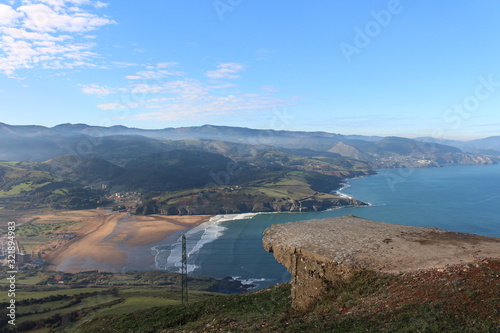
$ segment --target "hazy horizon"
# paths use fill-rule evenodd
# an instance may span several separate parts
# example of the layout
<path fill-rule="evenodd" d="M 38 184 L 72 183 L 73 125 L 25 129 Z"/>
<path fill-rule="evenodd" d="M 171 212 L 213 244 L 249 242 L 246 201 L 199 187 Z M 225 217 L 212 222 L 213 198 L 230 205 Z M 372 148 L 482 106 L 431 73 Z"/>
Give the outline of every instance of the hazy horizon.
<path fill-rule="evenodd" d="M 382 138 L 395 136 L 393 135 L 366 135 L 355 133 L 343 133 L 324 131 L 311 131 L 280 129 L 276 130 L 271 128 L 257 128 L 242 126 L 233 126 L 213 124 L 202 124 L 204 125 L 192 126 L 166 127 L 150 128 L 146 128 L 130 126 L 125 126 L 132 129 L 147 130 L 158 130 L 175 129 L 193 127 L 203 127 L 207 126 L 220 127 L 227 127 L 247 129 L 256 130 L 268 130 L 298 132 L 315 133 L 313 132 L 332 134 L 340 135 L 345 136 L 365 136 L 380 137 Z M 0 124 L 4 124 L 10 126 L 37 126 L 48 128 L 53 128 L 58 126 L 67 125 L 82 125 L 92 127 L 98 127 L 109 128 L 115 126 L 123 126 L 125 125 L 115 125 L 105 126 L 92 124 L 80 123 L 60 123 L 53 126 L 48 126 L 37 124 L 7 124 L 0 121 Z M 493 136 L 480 137 L 472 139 L 458 139 L 448 138 L 445 140 L 457 141 L 461 141 L 465 142 L 484 139 L 492 137 L 498 137 L 497 135 Z M 442 138 L 428 137 L 396 136 L 398 137 L 412 139 L 416 140 L 420 138 L 430 138 L 438 140 Z"/>

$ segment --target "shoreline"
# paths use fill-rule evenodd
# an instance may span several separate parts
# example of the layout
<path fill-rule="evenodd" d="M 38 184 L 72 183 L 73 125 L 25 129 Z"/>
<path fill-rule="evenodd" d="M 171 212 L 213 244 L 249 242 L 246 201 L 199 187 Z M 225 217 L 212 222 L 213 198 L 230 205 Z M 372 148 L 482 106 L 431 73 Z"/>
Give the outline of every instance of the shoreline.
<path fill-rule="evenodd" d="M 223 235 L 223 231 L 227 229 L 223 226 L 221 226 L 222 223 L 232 221 L 250 219 L 259 214 L 265 214 L 263 213 L 241 213 L 237 214 L 222 214 L 213 216 L 208 220 L 189 230 L 185 233 L 190 242 L 187 243 L 188 260 L 189 262 L 189 257 L 195 258 L 200 250 L 207 244 L 215 241 Z M 172 242 L 169 249 L 154 249 L 157 253 L 155 257 L 155 263 L 158 268 L 158 262 L 163 261 L 159 264 L 164 268 L 160 268 L 169 272 L 174 272 L 178 270 L 177 264 L 181 261 L 181 243 L 178 237 L 176 242 Z M 188 273 L 200 268 L 193 263 L 191 258 L 191 263 L 188 263 Z M 196 243 L 193 242 L 193 238 L 190 237 L 196 234 L 202 234 L 198 237 L 195 237 Z"/>
<path fill-rule="evenodd" d="M 233 214 L 203 215 L 130 215 L 126 213 L 108 212 L 103 211 L 94 216 L 78 237 L 58 246 L 42 257 L 48 264 L 47 270 L 52 270 L 73 273 L 91 270 L 97 270 L 105 272 L 142 271 L 173 268 L 163 259 L 163 263 L 157 261 L 164 251 L 172 252 L 161 246 L 176 245 L 179 241 L 183 233 L 197 232 L 209 233 L 196 243 L 194 252 L 199 251 L 205 244 L 216 240 L 218 236 L 211 234 L 214 228 L 222 228 L 220 223 L 237 219 L 245 219 L 256 214 L 271 213 L 295 213 L 291 211 L 255 212 L 241 212 Z M 351 178 L 344 178 L 338 188 L 331 193 L 343 198 L 356 200 L 352 197 L 341 193 Z M 323 210 L 343 208 L 353 205 L 342 205 L 327 208 Z M 204 229 L 196 229 L 202 224 L 210 222 Z M 356 176 L 355 178 L 360 178 L 365 176 Z M 192 270 L 197 269 L 193 265 Z"/>
<path fill-rule="evenodd" d="M 180 232 L 185 232 L 205 222 L 209 221 L 212 216 L 203 215 L 191 216 L 130 216 L 126 213 L 112 213 L 94 217 L 82 235 L 66 243 L 45 255 L 43 259 L 49 264 L 48 270 L 60 271 L 73 273 L 91 270 L 97 270 L 109 272 L 138 271 L 155 269 L 155 257 L 152 248 L 164 244 L 167 239 Z"/>

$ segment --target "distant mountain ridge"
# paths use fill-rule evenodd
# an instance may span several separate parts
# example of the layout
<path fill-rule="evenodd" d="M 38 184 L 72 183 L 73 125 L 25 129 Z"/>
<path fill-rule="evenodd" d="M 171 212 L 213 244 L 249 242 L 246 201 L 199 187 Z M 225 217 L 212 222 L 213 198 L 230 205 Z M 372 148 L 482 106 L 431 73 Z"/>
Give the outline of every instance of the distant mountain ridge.
<path fill-rule="evenodd" d="M 173 143 L 185 140 L 208 140 L 255 146 L 277 147 L 283 149 L 307 150 L 325 153 L 329 152 L 342 156 L 371 162 L 374 167 L 400 167 L 439 166 L 449 164 L 491 164 L 495 158 L 500 158 L 500 136 L 465 142 L 430 138 L 411 139 L 398 137 L 386 137 L 351 135 L 343 135 L 338 133 L 251 129 L 251 128 L 208 125 L 193 127 L 154 129 L 143 129 L 120 126 L 105 127 L 82 124 L 61 124 L 51 128 L 42 126 L 30 125 L 26 126 L 10 125 L 0 123 L 0 160 L 24 160 L 41 161 L 67 154 L 100 157 L 119 164 L 126 163 L 126 160 L 120 161 L 116 160 L 123 150 L 128 150 L 132 155 L 154 153 L 171 150 Z"/>
<path fill-rule="evenodd" d="M 466 152 L 470 152 L 474 153 L 483 150 L 492 150 L 500 154 L 500 136 L 494 136 L 485 138 L 467 141 L 450 140 L 440 139 L 429 137 L 422 137 L 415 139 L 424 142 L 432 142 L 451 146 L 456 147 Z"/>
<path fill-rule="evenodd" d="M 324 154 L 328 152 L 341 156 L 370 162 L 373 167 L 407 167 L 440 166 L 450 164 L 491 164 L 495 158 L 500 158 L 500 137 L 492 137 L 468 142 L 423 138 L 419 140 L 396 137 L 385 137 L 354 135 L 343 135 L 338 133 L 265 130 L 237 127 L 207 125 L 195 127 L 168 128 L 151 130 L 121 126 L 102 127 L 83 124 L 62 124 L 50 128 L 36 125 L 20 126 L 0 123 L 0 160 L 42 161 L 67 154 L 85 157 L 99 157 L 120 165 L 127 163 L 128 157 L 125 152 L 134 157 L 188 147 L 188 140 L 203 140 L 220 141 L 257 147 L 276 147 L 281 149 L 308 150 Z"/>
<path fill-rule="evenodd" d="M 240 142 L 246 139 L 252 144 L 262 144 L 276 137 L 280 143 L 283 139 L 304 138 L 312 138 L 316 139 L 327 138 L 332 142 L 346 140 L 358 140 L 375 142 L 385 138 L 379 136 L 347 135 L 318 131 L 313 132 L 264 129 L 254 129 L 243 127 L 237 127 L 208 125 L 188 127 L 153 129 L 132 128 L 120 125 L 108 127 L 66 123 L 50 127 L 46 127 L 38 125 L 10 125 L 0 122 L 0 138 L 6 134 L 28 136 L 32 137 L 49 135 L 54 136 L 73 136 L 78 135 L 101 136 L 124 135 L 139 135 L 151 138 L 166 140 L 199 139 L 206 139 L 221 140 L 233 142 Z M 456 147 L 466 151 L 470 149 L 485 149 L 500 150 L 500 136 L 493 136 L 481 139 L 466 141 L 450 140 L 428 137 L 421 137 L 409 140 L 428 142 Z"/>
<path fill-rule="evenodd" d="M 233 138 L 250 138 L 257 141 L 265 141 L 265 135 L 283 138 L 302 138 L 306 137 L 313 138 L 328 138 L 338 140 L 353 140 L 376 141 L 380 140 L 384 138 L 379 136 L 345 135 L 320 131 L 313 132 L 264 129 L 254 129 L 243 127 L 237 127 L 208 125 L 189 127 L 170 128 L 158 129 L 148 129 L 132 128 L 120 125 L 108 127 L 69 123 L 57 125 L 53 127 L 46 127 L 38 125 L 10 125 L 0 122 L 0 136 L 6 133 L 14 135 L 27 135 L 31 136 L 50 135 L 72 136 L 80 134 L 94 136 L 127 135 L 139 135 L 158 139 L 171 140 L 188 139 L 192 138 L 203 139 L 221 139 L 223 136 L 227 140 Z M 465 147 L 469 146 L 481 149 L 500 149 L 500 135 L 481 139 L 468 141 L 446 140 L 429 137 L 421 137 L 413 140 L 428 142 L 433 142 L 456 147 L 460 146 Z"/>

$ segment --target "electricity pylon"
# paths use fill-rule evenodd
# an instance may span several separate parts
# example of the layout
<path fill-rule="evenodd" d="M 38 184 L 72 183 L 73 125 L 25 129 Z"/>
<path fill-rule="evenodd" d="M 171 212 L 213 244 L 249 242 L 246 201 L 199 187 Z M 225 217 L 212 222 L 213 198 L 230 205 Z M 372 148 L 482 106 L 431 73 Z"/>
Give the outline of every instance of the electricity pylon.
<path fill-rule="evenodd" d="M 182 304 L 188 304 L 188 278 L 187 263 L 186 242 L 186 238 L 184 234 L 182 237 L 182 260 L 181 273 L 182 295 Z"/>

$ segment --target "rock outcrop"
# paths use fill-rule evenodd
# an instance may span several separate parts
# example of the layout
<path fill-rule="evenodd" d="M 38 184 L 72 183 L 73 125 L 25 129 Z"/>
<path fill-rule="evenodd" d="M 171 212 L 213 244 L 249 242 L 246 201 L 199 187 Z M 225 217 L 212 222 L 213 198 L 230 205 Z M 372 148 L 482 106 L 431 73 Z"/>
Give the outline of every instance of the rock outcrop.
<path fill-rule="evenodd" d="M 345 157 L 356 158 L 354 159 L 369 161 L 373 159 L 370 155 L 362 152 L 354 147 L 349 145 L 342 142 L 338 142 L 334 147 L 327 151 L 338 154 Z"/>
<path fill-rule="evenodd" d="M 292 294 L 293 306 L 298 309 L 307 309 L 323 296 L 335 281 L 350 277 L 354 272 L 367 269 L 383 273 L 390 273 L 394 274 L 422 270 L 443 268 L 448 266 L 475 262 L 484 258 L 500 258 L 500 239 L 442 230 L 436 228 L 407 226 L 372 221 L 352 216 L 276 224 L 265 230 L 263 240 L 264 249 L 273 253 L 276 259 L 288 269 L 292 276 Z"/>

